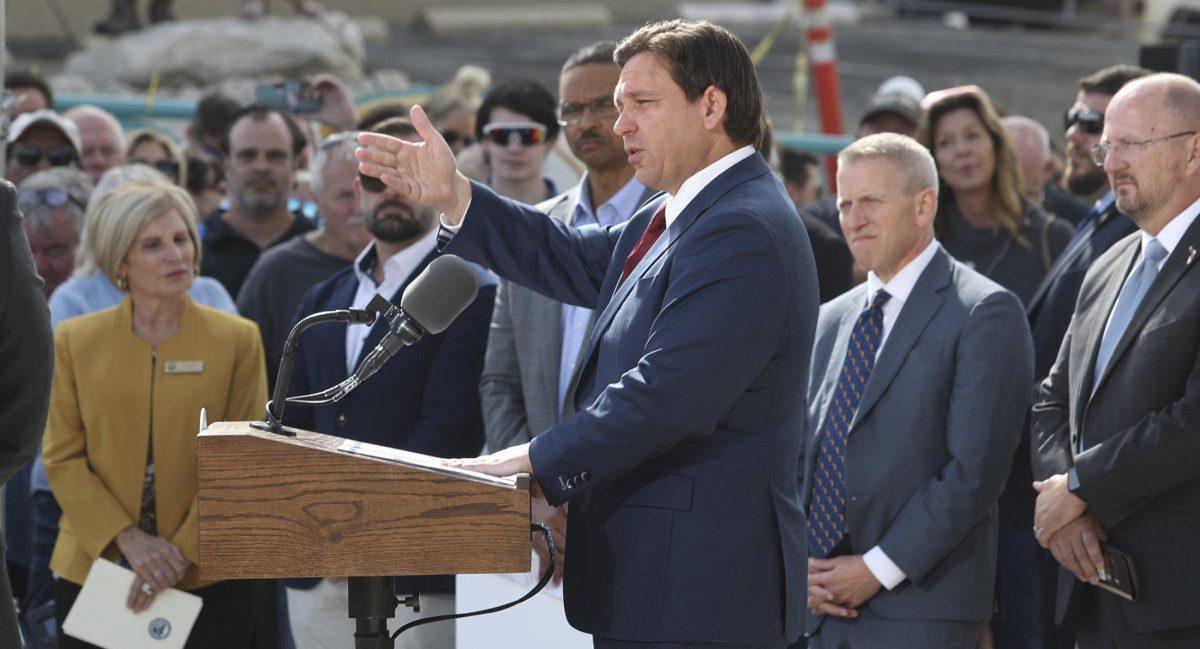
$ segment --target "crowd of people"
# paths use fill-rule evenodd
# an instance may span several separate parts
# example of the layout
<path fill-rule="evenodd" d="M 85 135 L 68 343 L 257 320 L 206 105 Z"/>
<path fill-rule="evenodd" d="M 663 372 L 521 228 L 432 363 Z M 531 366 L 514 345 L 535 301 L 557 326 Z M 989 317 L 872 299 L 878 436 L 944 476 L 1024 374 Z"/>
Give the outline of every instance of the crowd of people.
<path fill-rule="evenodd" d="M 523 78 L 485 85 L 468 73 L 436 91 L 421 111 L 399 103 L 359 111 L 336 79 L 314 80 L 327 106 L 313 116 L 211 94 L 199 103 L 184 140 L 150 127 L 126 133 L 117 117 L 94 105 L 57 112 L 51 88 L 37 76 L 10 73 L 4 86 L 16 97 L 5 168 L 53 331 L 52 383 L 40 454 L 13 463 L 4 501 L 7 572 L 22 623 L 52 610 L 60 648 L 90 646 L 60 632 L 94 559 L 119 561 L 137 574 L 125 605 L 140 612 L 168 587 L 195 592 L 205 603 L 187 647 L 344 647 L 354 634 L 344 578 L 206 583 L 197 576 L 196 423 L 201 408 L 211 420 L 260 420 L 291 325 L 311 312 L 364 307 L 377 293 L 392 300 L 443 250 L 478 262 L 479 295 L 449 328 L 403 349 L 372 379 L 334 407 L 289 407 L 285 425 L 446 458 L 524 458 L 542 483 L 531 513 L 555 532 L 571 624 L 619 648 L 617 640 L 724 641 L 722 646 L 1091 648 L 1200 646 L 1200 571 L 1187 546 L 1197 510 L 1196 414 L 1197 278 L 1188 275 L 1200 238 L 1191 224 L 1200 206 L 1200 84 L 1128 65 L 1105 67 L 1062 89 L 1064 122 L 1053 127 L 1003 111 L 1004 99 L 973 85 L 927 92 L 911 78 L 888 79 L 870 99 L 828 190 L 820 156 L 774 145 L 757 80 L 739 41 L 714 25 L 673 21 L 645 27 L 622 43 L 591 42 L 564 61 L 556 90 Z M 288 393 L 310 394 L 345 379 L 386 332 L 377 326 L 315 328 L 301 336 Z M 1142 591 L 1132 603 L 1100 589 L 1103 539 L 1133 556 Z M 455 611 L 453 577 L 397 578 L 397 592 L 422 592 L 422 617 Z M 455 168 L 441 193 L 398 173 L 407 148 L 366 132 L 422 144 L 417 174 Z M 454 625 L 433 623 L 399 637 L 400 647 L 454 647 Z M 583 174 L 568 188 L 549 178 L 546 161 L 566 148 Z M 628 588 L 673 596 L 682 587 L 696 606 L 622 598 Z M 729 498 L 756 468 L 750 502 Z M 723 300 L 722 312 L 705 311 L 698 295 Z M 114 18 L 136 10 L 136 2 L 117 1 Z M 153 1 L 150 17 L 168 15 L 170 3 Z M 751 595 L 725 599 L 714 583 Z"/>

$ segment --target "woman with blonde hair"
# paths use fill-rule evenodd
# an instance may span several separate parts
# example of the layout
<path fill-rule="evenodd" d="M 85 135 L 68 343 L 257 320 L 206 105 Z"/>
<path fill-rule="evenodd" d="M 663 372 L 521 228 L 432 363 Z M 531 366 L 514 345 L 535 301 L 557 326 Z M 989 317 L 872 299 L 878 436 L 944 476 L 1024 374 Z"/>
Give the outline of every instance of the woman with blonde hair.
<path fill-rule="evenodd" d="M 215 421 L 259 418 L 267 396 L 263 349 L 256 325 L 248 320 L 194 303 L 188 296 L 199 264 L 200 249 L 194 204 L 185 190 L 168 184 L 133 182 L 102 196 L 90 215 L 84 237 L 99 270 L 126 295 L 117 306 L 62 322 L 55 331 L 55 370 L 43 457 L 52 490 L 63 512 L 50 566 L 58 578 L 54 589 L 60 648 L 89 646 L 62 634 L 60 628 L 96 558 L 126 563 L 136 574 L 124 605 L 136 612 L 144 611 L 165 588 L 180 588 L 200 596 L 205 602 L 186 647 L 250 647 L 253 628 L 255 583 L 251 581 L 207 582 L 198 576 L 196 433 L 201 408 Z"/>
<path fill-rule="evenodd" d="M 935 227 L 938 239 L 951 255 L 1015 293 L 1024 303 L 1028 303 L 1050 266 L 1072 236 L 1072 228 L 1022 197 L 1020 170 L 1012 144 L 987 94 L 979 88 L 969 87 L 945 92 L 929 106 L 918 132 L 918 138 L 930 151 L 936 161 L 941 185 Z"/>
<path fill-rule="evenodd" d="M 183 186 L 188 177 L 187 160 L 182 149 L 167 136 L 153 129 L 145 128 L 128 133 L 126 157 L 128 164 L 140 164 L 154 168 L 177 185 Z"/>

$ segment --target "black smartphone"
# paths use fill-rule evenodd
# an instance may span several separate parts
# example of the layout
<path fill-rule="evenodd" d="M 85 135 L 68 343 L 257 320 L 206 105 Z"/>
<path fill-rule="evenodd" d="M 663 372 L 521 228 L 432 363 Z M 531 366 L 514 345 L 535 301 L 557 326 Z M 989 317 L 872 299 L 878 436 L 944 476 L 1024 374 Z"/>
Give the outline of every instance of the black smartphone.
<path fill-rule="evenodd" d="M 1105 563 L 1105 569 L 1101 571 L 1099 587 L 1129 601 L 1136 601 L 1138 597 L 1138 580 L 1132 557 L 1126 553 L 1102 542 L 1100 546 Z"/>
<path fill-rule="evenodd" d="M 311 114 L 319 111 L 322 106 L 322 97 L 319 91 L 306 82 L 290 80 L 289 81 L 270 83 L 260 83 L 256 88 L 255 95 L 256 103 L 273 107 L 297 114 Z"/>

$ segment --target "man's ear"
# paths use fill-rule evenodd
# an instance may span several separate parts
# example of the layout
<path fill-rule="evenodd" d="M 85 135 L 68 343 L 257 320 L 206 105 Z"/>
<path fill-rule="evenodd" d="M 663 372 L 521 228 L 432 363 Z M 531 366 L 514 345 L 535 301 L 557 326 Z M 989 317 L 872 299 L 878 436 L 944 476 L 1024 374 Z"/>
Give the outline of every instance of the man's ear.
<path fill-rule="evenodd" d="M 723 127 L 728 107 L 728 98 L 724 91 L 715 86 L 709 85 L 700 98 L 704 112 L 704 125 L 709 130 L 715 130 Z"/>

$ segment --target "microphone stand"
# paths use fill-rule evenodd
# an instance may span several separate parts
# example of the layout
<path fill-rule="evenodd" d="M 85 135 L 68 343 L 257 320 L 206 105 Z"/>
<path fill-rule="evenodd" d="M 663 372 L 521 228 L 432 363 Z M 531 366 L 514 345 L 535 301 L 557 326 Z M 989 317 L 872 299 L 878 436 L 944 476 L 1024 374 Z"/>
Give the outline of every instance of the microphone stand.
<path fill-rule="evenodd" d="M 291 330 L 284 346 L 276 381 L 271 400 L 266 405 L 265 422 L 251 422 L 250 427 L 288 437 L 294 437 L 295 433 L 285 430 L 282 423 L 287 391 L 291 375 L 300 334 L 315 325 L 326 322 L 344 322 L 350 324 L 359 324 L 372 325 L 380 314 L 396 308 L 385 298 L 377 294 L 368 305 L 366 309 L 345 309 L 314 313 L 300 320 Z"/>

